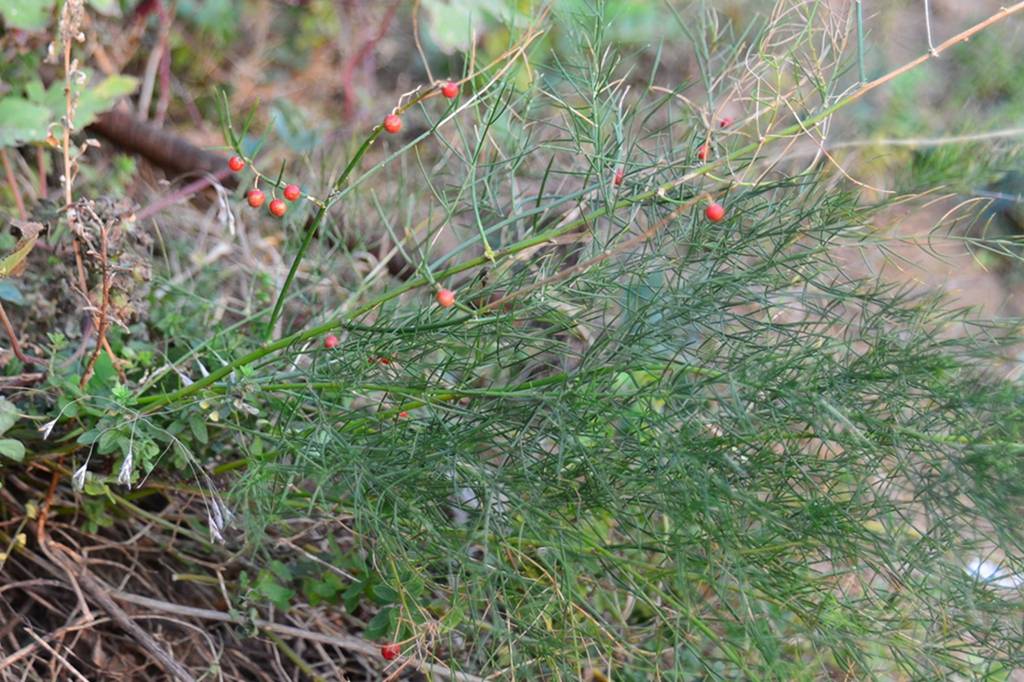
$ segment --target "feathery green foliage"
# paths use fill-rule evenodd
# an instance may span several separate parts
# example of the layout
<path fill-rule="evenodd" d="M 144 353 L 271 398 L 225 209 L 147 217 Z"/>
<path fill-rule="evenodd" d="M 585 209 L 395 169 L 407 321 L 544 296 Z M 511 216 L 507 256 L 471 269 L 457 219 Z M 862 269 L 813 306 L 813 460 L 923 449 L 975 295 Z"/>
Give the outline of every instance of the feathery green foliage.
<path fill-rule="evenodd" d="M 430 129 L 405 146 L 377 138 L 365 170 L 349 156 L 350 177 L 331 185 L 317 241 L 298 233 L 287 256 L 304 244 L 281 307 L 279 340 L 260 345 L 269 316 L 243 321 L 195 351 L 212 371 L 207 379 L 140 398 L 148 421 L 218 409 L 217 447 L 238 458 L 233 504 L 254 540 L 297 515 L 345 519 L 355 545 L 323 554 L 353 577 L 331 589 L 303 584 L 303 557 L 255 586 L 282 606 L 300 588 L 372 616 L 367 633 L 459 670 L 509 679 L 576 679 L 595 669 L 614 679 L 937 679 L 954 674 L 991 680 L 1024 663 L 1020 594 L 967 569 L 975 556 L 1019 571 L 1024 557 L 1019 511 L 1024 500 L 1024 444 L 1018 384 L 1001 379 L 1005 352 L 1018 340 L 1014 326 L 984 323 L 938 299 L 864 274 L 858 257 L 880 247 L 870 221 L 876 211 L 834 167 L 786 157 L 796 115 L 811 129 L 844 102 L 851 53 L 818 3 L 800 4 L 740 37 L 704 11 L 674 16 L 700 66 L 702 81 L 663 87 L 654 58 L 618 57 L 602 37 L 613 18 L 584 5 L 552 17 L 577 45 L 524 71 L 530 48 L 469 80 L 461 100 L 422 99 L 404 113 Z M 338 222 L 386 225 L 415 272 L 406 283 L 387 284 L 378 268 L 359 278 L 351 255 L 331 248 Z M 351 291 L 345 301 L 330 300 L 308 283 L 343 270 Z M 458 307 L 444 311 L 429 298 L 433 285 L 457 291 Z M 727 207 L 726 220 L 712 225 L 702 214 L 710 196 Z M 719 105 L 743 110 L 733 127 L 718 130 Z M 323 349 L 319 337 L 330 329 L 342 337 L 338 349 Z M 713 163 L 700 165 L 695 149 L 709 142 Z M 300 319 L 309 308 L 325 311 L 319 320 Z"/>

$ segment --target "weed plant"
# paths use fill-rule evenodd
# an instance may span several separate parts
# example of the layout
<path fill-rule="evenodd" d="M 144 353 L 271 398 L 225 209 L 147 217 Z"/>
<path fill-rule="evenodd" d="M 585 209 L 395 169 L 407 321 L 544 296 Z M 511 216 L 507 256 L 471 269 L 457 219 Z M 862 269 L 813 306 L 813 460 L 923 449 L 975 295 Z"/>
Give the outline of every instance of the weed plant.
<path fill-rule="evenodd" d="M 286 607 L 295 600 L 344 605 L 367 620 L 366 637 L 401 643 L 403 653 L 469 674 L 508 679 L 1002 679 L 1024 663 L 1020 594 L 1024 452 L 1019 385 L 1003 378 L 1017 337 L 1014 324 L 987 322 L 932 295 L 873 277 L 858 259 L 886 247 L 873 222 L 904 195 L 868 202 L 858 183 L 828 157 L 790 154 L 796 144 L 821 148 L 834 117 L 871 87 L 857 80 L 853 20 L 818 3 L 782 3 L 774 15 L 737 36 L 710 11 L 664 12 L 686 31 L 701 78 L 667 85 L 658 68 L 663 49 L 619 56 L 603 37 L 612 18 L 591 7 L 557 4 L 511 34 L 508 51 L 491 64 L 467 60 L 460 98 L 448 102 L 427 84 L 397 105 L 411 137 L 372 132 L 365 143 L 316 157 L 324 176 L 303 186 L 314 198 L 290 209 L 283 255 L 293 268 L 271 297 L 174 359 L 177 371 L 154 375 L 133 394 L 112 396 L 122 411 L 83 437 L 130 442 L 196 465 L 212 456 L 237 478 L 224 506 L 210 499 L 213 532 L 236 542 L 240 530 L 270 568 L 243 578 L 242 593 Z M 273 558 L 259 544 L 301 518 L 337 521 L 340 528 L 313 552 Z M 404 280 L 389 277 L 383 261 L 363 269 L 345 239 L 358 226 L 379 226 L 407 266 Z M 225 121 L 231 144 L 260 170 L 259 156 L 242 143 L 257 133 L 235 117 Z M 555 22 L 575 46 L 548 59 L 537 36 Z M 432 296 L 442 286 L 456 291 L 456 307 L 443 309 Z M 727 208 L 721 223 L 707 221 L 703 208 L 714 199 Z M 345 285 L 340 299 L 318 284 L 327 278 Z M 288 181 L 269 169 L 263 187 Z M 341 338 L 336 349 L 322 346 L 328 332 Z"/>

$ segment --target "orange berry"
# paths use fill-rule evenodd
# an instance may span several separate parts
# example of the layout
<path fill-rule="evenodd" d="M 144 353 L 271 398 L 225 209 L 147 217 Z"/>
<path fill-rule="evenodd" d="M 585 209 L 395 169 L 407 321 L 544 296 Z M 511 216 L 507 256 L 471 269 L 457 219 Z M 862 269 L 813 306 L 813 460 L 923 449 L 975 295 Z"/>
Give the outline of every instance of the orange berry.
<path fill-rule="evenodd" d="M 388 115 L 384 118 L 383 125 L 384 129 L 389 133 L 393 134 L 398 132 L 401 130 L 402 124 L 401 118 L 396 114 L 393 113 Z"/>
<path fill-rule="evenodd" d="M 439 305 L 445 308 L 451 308 L 455 303 L 455 293 L 448 289 L 442 289 L 436 293 L 436 299 Z"/>
<path fill-rule="evenodd" d="M 709 221 L 717 223 L 723 219 L 725 215 L 725 210 L 723 206 L 717 202 L 713 202 L 706 207 L 705 214 Z"/>
<path fill-rule="evenodd" d="M 441 92 L 443 96 L 449 99 L 453 99 L 458 96 L 459 92 L 459 88 L 458 84 L 450 81 L 444 84 L 441 88 Z"/>

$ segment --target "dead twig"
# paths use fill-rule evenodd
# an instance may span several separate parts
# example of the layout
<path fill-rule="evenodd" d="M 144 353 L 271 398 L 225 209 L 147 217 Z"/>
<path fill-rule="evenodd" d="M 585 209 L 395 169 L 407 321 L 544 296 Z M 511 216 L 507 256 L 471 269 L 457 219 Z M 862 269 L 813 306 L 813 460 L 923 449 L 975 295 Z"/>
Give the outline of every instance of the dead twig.
<path fill-rule="evenodd" d="M 325 634 L 261 619 L 248 620 L 242 617 L 214 610 L 180 605 L 122 591 L 111 591 L 111 596 L 116 600 L 164 612 L 197 618 L 241 625 L 253 625 L 258 628 L 282 635 L 335 646 L 373 656 L 379 655 L 379 646 L 364 639 L 340 634 Z M 414 666 L 423 672 L 451 679 L 457 682 L 484 682 L 483 678 L 467 673 L 458 672 L 444 665 L 434 664 L 421 660 L 411 659 Z"/>
<path fill-rule="evenodd" d="M 53 656 L 55 660 L 59 662 L 78 680 L 82 682 L 89 682 L 88 678 L 83 675 L 63 656 L 30 628 L 27 627 L 23 630 L 32 637 L 41 647 L 45 649 Z"/>
<path fill-rule="evenodd" d="M 83 560 L 68 548 L 42 535 L 40 546 L 49 559 L 74 579 L 104 611 L 175 679 L 181 682 L 195 682 L 195 678 L 177 661 L 168 653 L 117 604 L 110 595 L 116 592 L 92 574 Z"/>
<path fill-rule="evenodd" d="M 11 345 L 11 349 L 15 356 L 23 363 L 33 365 L 45 365 L 46 361 L 36 357 L 25 354 L 21 347 L 16 333 L 7 315 L 2 303 L 0 303 L 0 321 L 9 340 Z"/>
<path fill-rule="evenodd" d="M 97 331 L 97 342 L 80 381 L 80 386 L 84 387 L 92 376 L 96 363 L 101 352 L 106 349 L 116 364 L 116 359 L 110 349 L 106 339 L 106 333 L 109 323 L 110 277 L 109 273 L 107 247 L 107 226 L 100 224 L 100 241 L 101 289 L 101 304 L 96 325 Z"/>

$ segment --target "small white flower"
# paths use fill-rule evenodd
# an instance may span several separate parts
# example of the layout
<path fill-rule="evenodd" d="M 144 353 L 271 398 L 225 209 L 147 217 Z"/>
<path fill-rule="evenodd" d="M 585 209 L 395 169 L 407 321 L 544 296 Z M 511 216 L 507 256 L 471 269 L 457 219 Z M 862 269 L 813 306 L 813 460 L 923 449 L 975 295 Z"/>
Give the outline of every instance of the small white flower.
<path fill-rule="evenodd" d="M 118 483 L 129 488 L 131 487 L 131 477 L 133 465 L 133 454 L 130 448 L 121 465 L 118 476 Z"/>
<path fill-rule="evenodd" d="M 225 540 L 222 532 L 232 520 L 234 515 L 219 498 L 214 497 L 208 507 L 208 521 L 211 539 L 215 542 L 224 544 Z"/>
<path fill-rule="evenodd" d="M 224 544 L 225 540 L 221 532 L 218 524 L 216 523 L 212 509 L 208 513 L 208 524 L 210 531 L 211 540 L 216 543 Z"/>
<path fill-rule="evenodd" d="M 38 429 L 42 434 L 42 438 L 44 441 L 48 439 L 51 433 L 57 422 L 56 418 L 39 427 Z"/>
<path fill-rule="evenodd" d="M 83 464 L 80 468 L 75 471 L 72 477 L 73 488 L 76 492 L 80 492 L 84 489 L 84 485 L 87 472 L 87 464 Z"/>

